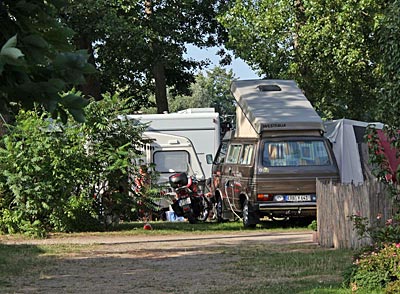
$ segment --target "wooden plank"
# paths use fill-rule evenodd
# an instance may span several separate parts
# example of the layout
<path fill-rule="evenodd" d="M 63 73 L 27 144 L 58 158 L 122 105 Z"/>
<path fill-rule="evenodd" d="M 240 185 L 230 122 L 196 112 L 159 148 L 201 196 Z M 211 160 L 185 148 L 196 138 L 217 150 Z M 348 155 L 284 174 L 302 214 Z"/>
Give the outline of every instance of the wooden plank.
<path fill-rule="evenodd" d="M 361 185 L 344 184 L 328 182 L 327 184 L 317 180 L 317 220 L 318 226 L 319 244 L 324 247 L 345 248 L 351 248 L 356 249 L 366 245 L 372 241 L 368 238 L 360 239 L 350 218 L 351 215 L 357 214 L 368 218 L 369 223 L 376 224 L 378 214 L 382 215 L 382 219 L 385 220 L 393 216 L 392 206 L 384 185 L 376 180 L 369 179 Z"/>

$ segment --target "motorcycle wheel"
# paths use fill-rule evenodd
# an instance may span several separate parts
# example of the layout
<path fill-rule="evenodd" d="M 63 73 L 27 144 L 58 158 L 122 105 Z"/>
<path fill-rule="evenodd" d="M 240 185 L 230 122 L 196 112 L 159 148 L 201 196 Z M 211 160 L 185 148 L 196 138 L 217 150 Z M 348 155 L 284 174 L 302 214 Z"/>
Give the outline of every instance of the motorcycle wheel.
<path fill-rule="evenodd" d="M 195 217 L 192 210 L 191 212 L 190 210 L 190 212 L 185 215 L 185 216 L 188 220 L 190 224 L 194 224 L 197 223 L 197 219 Z"/>
<path fill-rule="evenodd" d="M 198 220 L 203 222 L 207 220 L 210 211 L 210 207 L 211 205 L 207 199 L 203 196 L 202 195 L 200 205 L 201 207 L 200 214 L 198 218 Z"/>

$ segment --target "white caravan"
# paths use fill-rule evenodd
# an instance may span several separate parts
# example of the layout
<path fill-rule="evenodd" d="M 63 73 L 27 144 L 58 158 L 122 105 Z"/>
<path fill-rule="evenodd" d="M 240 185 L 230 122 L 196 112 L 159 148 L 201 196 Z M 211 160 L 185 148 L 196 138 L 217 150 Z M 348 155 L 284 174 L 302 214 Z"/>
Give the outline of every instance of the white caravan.
<path fill-rule="evenodd" d="M 169 176 L 176 172 L 185 172 L 190 176 L 194 176 L 198 179 L 204 179 L 205 177 L 196 153 L 190 140 L 184 137 L 156 132 L 143 132 L 143 138 L 152 141 L 142 146 L 143 156 L 139 160 L 146 164 L 152 163 L 156 165 L 155 169 L 160 174 L 159 183 L 167 183 Z"/>
<path fill-rule="evenodd" d="M 127 119 L 135 120 L 145 124 L 149 124 L 147 131 L 154 133 L 158 133 L 174 135 L 184 137 L 190 141 L 196 153 L 204 175 L 202 179 L 197 177 L 200 181 L 211 177 L 212 161 L 218 149 L 220 142 L 220 131 L 219 114 L 212 108 L 191 108 L 176 113 L 158 114 L 142 114 L 128 115 Z M 173 153 L 169 153 L 170 158 L 165 158 L 165 164 L 175 164 L 177 159 L 173 156 Z M 157 164 L 157 158 L 148 160 Z M 167 168 L 166 167 L 157 167 L 162 169 Z M 174 148 L 171 145 L 171 150 Z"/>

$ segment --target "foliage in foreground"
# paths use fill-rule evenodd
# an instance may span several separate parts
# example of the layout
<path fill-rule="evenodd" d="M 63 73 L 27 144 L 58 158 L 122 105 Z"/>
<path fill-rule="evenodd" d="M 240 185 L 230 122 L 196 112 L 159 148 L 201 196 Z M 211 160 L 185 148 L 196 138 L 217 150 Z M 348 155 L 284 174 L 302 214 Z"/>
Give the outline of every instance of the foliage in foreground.
<path fill-rule="evenodd" d="M 83 107 L 87 105 L 87 100 L 78 95 L 71 94 L 72 99 L 65 99 L 60 93 L 85 83 L 88 74 L 92 74 L 96 71 L 93 66 L 87 62 L 89 55 L 84 51 L 76 51 L 70 42 L 73 35 L 72 30 L 63 24 L 57 16 L 57 12 L 65 5 L 65 1 L 56 0 L 38 1 L 2 0 L 0 4 L 0 22 L 2 28 L 0 32 L 0 109 L 3 115 L 12 107 L 15 112 L 17 108 L 32 109 L 35 102 L 41 104 L 54 116 L 61 115 L 65 118 L 67 114 L 66 109 L 77 121 L 83 121 Z"/>
<path fill-rule="evenodd" d="M 400 243 L 394 243 L 390 244 L 386 244 L 381 248 L 375 248 L 374 250 L 365 252 L 356 257 L 353 266 L 353 270 L 349 282 L 354 293 L 358 293 L 357 290 L 380 291 L 384 290 L 384 293 L 399 293 L 400 287 L 400 272 L 399 268 L 400 264 Z"/>
<path fill-rule="evenodd" d="M 21 111 L 16 118 L 16 123 L 2 139 L 0 147 L 0 233 L 26 233 L 43 237 L 49 231 L 82 231 L 94 229 L 101 229 L 100 224 L 106 224 L 109 215 L 129 219 L 136 203 L 129 190 L 131 186 L 128 182 L 129 175 L 137 175 L 136 167 L 132 165 L 132 160 L 139 155 L 138 146 L 141 141 L 142 126 L 135 125 L 130 122 L 119 119 L 117 115 L 123 115 L 127 108 L 126 102 L 117 96 L 106 95 L 101 102 L 92 102 L 86 109 L 86 123 L 81 124 L 71 119 L 66 126 L 58 121 L 49 119 L 50 115 L 46 112 L 30 111 Z"/>

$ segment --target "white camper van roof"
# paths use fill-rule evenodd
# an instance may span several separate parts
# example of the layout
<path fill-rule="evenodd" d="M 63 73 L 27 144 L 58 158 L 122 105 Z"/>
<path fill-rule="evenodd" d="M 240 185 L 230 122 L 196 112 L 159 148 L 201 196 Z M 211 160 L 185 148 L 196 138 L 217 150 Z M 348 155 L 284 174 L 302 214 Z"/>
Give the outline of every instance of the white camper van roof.
<path fill-rule="evenodd" d="M 231 82 L 231 90 L 240 108 L 256 132 L 259 134 L 264 131 L 289 130 L 324 130 L 324 128 L 322 120 L 308 100 L 297 85 L 295 81 L 291 80 L 239 80 Z"/>

